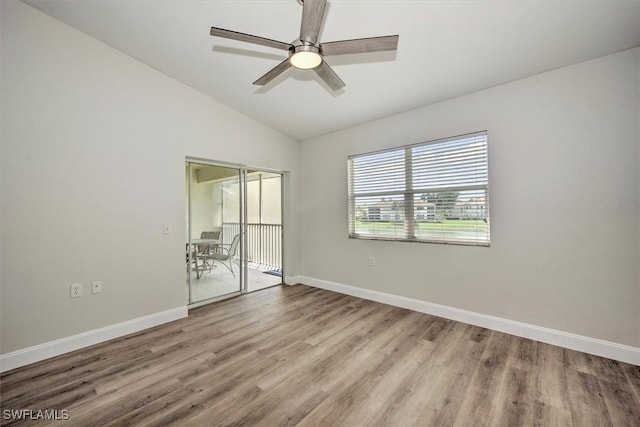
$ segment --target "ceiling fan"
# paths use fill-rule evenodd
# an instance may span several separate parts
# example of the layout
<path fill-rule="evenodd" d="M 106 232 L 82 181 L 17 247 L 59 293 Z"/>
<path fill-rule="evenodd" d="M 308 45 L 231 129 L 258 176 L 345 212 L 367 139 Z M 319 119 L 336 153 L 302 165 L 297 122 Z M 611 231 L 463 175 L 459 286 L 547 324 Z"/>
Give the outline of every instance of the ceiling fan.
<path fill-rule="evenodd" d="M 395 35 L 318 43 L 318 38 L 325 11 L 326 0 L 297 0 L 303 5 L 300 38 L 292 43 L 288 43 L 211 26 L 211 35 L 275 48 L 288 51 L 288 57 L 253 83 L 255 85 L 265 85 L 291 67 L 306 70 L 312 69 L 334 91 L 344 87 L 344 83 L 323 58 L 326 56 L 359 53 L 396 50 L 399 36 Z"/>

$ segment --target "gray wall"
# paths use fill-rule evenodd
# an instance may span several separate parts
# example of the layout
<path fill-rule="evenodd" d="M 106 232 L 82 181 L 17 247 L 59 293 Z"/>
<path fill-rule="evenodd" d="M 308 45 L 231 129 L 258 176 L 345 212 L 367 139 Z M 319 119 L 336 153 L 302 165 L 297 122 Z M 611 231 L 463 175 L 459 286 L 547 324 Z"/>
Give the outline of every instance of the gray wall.
<path fill-rule="evenodd" d="M 288 208 L 285 212 L 288 273 L 295 274 L 298 267 L 298 216 L 293 207 L 297 206 L 298 143 L 20 2 L 2 0 L 2 140 L 1 189 L 2 198 L 1 327 L 1 353 L 8 352 L 166 310 L 186 305 L 184 250 L 184 156 L 192 156 L 290 171 L 286 184 Z M 69 299 L 69 283 L 84 282 L 84 298 Z M 88 284 L 94 280 L 103 281 L 103 294 L 90 296 Z M 168 221 L 174 226 L 172 235 L 161 235 L 161 224 Z"/>
<path fill-rule="evenodd" d="M 302 142 L 300 163 L 302 208 L 301 223 L 302 275 L 431 302 L 633 346 L 640 346 L 640 255 L 640 201 L 638 104 L 640 48 L 571 66 Z M 491 248 L 427 244 L 353 240 L 347 239 L 347 189 L 346 160 L 348 155 L 487 129 L 489 137 L 491 218 Z M 376 257 L 376 267 L 368 267 L 368 256 Z"/>

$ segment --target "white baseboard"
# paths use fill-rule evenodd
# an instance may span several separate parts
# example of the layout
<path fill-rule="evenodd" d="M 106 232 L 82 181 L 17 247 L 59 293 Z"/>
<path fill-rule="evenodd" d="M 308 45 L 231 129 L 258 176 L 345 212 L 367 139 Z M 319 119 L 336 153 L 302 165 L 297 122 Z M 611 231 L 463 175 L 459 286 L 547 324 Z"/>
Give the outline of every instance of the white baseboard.
<path fill-rule="evenodd" d="M 640 366 L 640 348 L 588 337 L 488 315 L 405 297 L 304 276 L 298 276 L 299 282 L 315 287 L 412 310 L 482 327 L 493 330 L 554 345 L 616 360 Z"/>
<path fill-rule="evenodd" d="M 284 282 L 285 284 L 290 285 L 295 285 L 301 282 L 301 276 L 286 276 Z"/>
<path fill-rule="evenodd" d="M 186 305 L 172 309 L 93 330 L 8 353 L 0 355 L 0 372 L 3 372 L 76 350 L 116 338 L 186 317 L 188 313 Z"/>

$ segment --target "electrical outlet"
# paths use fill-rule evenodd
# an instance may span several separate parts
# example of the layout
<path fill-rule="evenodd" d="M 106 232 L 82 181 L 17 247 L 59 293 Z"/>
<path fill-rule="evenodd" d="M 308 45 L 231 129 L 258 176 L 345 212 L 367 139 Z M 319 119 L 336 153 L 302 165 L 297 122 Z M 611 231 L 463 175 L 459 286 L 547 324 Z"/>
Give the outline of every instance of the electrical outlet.
<path fill-rule="evenodd" d="M 102 293 L 102 282 L 98 281 L 94 281 L 93 283 L 92 281 L 92 292 L 93 294 L 97 294 Z"/>
<path fill-rule="evenodd" d="M 80 283 L 70 284 L 70 298 L 76 298 L 81 297 L 83 293 L 82 290 L 82 284 Z"/>
<path fill-rule="evenodd" d="M 375 257 L 373 256 L 369 256 L 368 261 L 368 265 L 371 267 L 375 266 L 376 262 Z"/>

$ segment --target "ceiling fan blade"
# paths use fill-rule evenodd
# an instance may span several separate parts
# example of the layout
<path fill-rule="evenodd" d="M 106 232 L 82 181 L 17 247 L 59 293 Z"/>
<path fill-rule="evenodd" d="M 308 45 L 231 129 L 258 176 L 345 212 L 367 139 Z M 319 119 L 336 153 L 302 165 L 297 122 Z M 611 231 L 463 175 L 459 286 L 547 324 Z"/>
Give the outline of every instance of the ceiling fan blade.
<path fill-rule="evenodd" d="M 285 71 L 292 66 L 291 65 L 288 58 L 287 58 L 275 67 L 262 76 L 252 84 L 262 86 L 267 84 Z"/>
<path fill-rule="evenodd" d="M 238 32 L 215 27 L 211 27 L 210 35 L 215 36 L 261 45 L 284 50 L 288 50 L 293 47 L 291 44 L 278 41 L 253 35 Z"/>
<path fill-rule="evenodd" d="M 323 55 L 325 56 L 347 54 L 397 50 L 399 35 L 392 35 L 390 36 L 386 36 L 346 40 L 323 43 L 320 46 Z"/>
<path fill-rule="evenodd" d="M 326 4 L 326 0 L 305 0 L 303 4 L 303 9 L 301 26 L 300 39 L 303 42 L 307 42 L 315 45 L 317 41 L 324 14 Z"/>
<path fill-rule="evenodd" d="M 324 60 L 319 67 L 313 69 L 316 73 L 331 89 L 335 91 L 340 89 L 345 86 L 345 84 Z"/>

